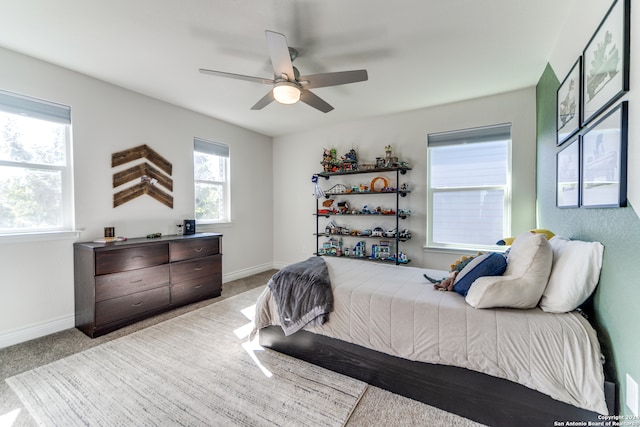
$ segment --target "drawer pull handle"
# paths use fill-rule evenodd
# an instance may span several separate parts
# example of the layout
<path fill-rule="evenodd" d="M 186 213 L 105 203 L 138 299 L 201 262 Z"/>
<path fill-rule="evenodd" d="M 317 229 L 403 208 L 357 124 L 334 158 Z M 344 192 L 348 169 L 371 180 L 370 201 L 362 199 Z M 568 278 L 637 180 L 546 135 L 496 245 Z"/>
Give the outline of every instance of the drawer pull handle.
<path fill-rule="evenodd" d="M 202 285 L 198 285 L 193 288 L 196 289 L 203 287 L 202 286 Z"/>
<path fill-rule="evenodd" d="M 194 248 L 194 251 L 196 252 L 200 252 L 204 249 L 201 247 L 197 248 Z"/>
<path fill-rule="evenodd" d="M 193 271 L 199 271 L 203 270 L 203 267 L 198 267 L 193 269 L 195 270 Z"/>
<path fill-rule="evenodd" d="M 135 303 L 130 304 L 134 307 L 135 307 L 139 306 L 143 304 L 143 300 L 139 301 L 141 302 Z"/>

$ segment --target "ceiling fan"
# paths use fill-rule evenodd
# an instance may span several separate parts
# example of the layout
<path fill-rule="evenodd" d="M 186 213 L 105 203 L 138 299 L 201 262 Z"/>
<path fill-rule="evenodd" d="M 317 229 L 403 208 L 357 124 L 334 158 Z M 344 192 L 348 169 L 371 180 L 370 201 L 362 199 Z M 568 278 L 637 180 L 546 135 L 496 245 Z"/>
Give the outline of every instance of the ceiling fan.
<path fill-rule="evenodd" d="M 325 113 L 334 110 L 332 106 L 308 89 L 332 86 L 365 81 L 369 78 L 366 70 L 358 70 L 313 74 L 304 76 L 300 76 L 297 68 L 293 66 L 292 62 L 298 55 L 298 51 L 288 46 L 285 36 L 279 33 L 267 30 L 266 34 L 267 44 L 274 72 L 274 78 L 272 79 L 249 76 L 205 69 L 199 69 L 200 73 L 272 85 L 272 89 L 250 109 L 258 111 L 274 101 L 284 104 L 292 104 L 301 101 Z"/>

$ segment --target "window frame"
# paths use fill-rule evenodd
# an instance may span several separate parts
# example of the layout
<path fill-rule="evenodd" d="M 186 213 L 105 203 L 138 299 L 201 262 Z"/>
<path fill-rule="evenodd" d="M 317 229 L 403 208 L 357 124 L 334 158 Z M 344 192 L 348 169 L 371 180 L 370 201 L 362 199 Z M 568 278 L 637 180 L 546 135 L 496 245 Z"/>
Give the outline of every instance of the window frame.
<path fill-rule="evenodd" d="M 446 193 L 485 190 L 490 191 L 503 190 L 503 237 L 510 235 L 512 216 L 512 160 L 513 142 L 512 123 L 501 124 L 460 130 L 428 134 L 427 138 L 426 163 L 427 167 L 426 176 L 426 240 L 425 249 L 482 251 L 487 250 L 491 251 L 500 250 L 505 248 L 495 244 L 483 245 L 468 243 L 442 243 L 433 241 L 433 222 L 434 194 L 448 192 Z M 435 147 L 450 146 L 456 146 L 486 142 L 492 141 L 507 140 L 506 184 L 502 185 L 485 185 L 432 188 L 430 167 L 431 161 L 431 149 Z M 509 138 L 496 136 L 503 134 L 508 129 Z"/>
<path fill-rule="evenodd" d="M 4 160 L 0 160 L 0 166 L 26 170 L 35 170 L 56 171 L 60 172 L 61 210 L 62 222 L 60 226 L 34 228 L 34 227 L 8 229 L 0 229 L 0 236 L 4 240 L 8 237 L 16 237 L 34 235 L 42 235 L 53 236 L 65 233 L 77 234 L 75 227 L 74 175 L 72 137 L 71 108 L 61 104 L 7 91 L 0 90 L 0 111 L 6 114 L 25 117 L 36 120 L 40 120 L 59 124 L 64 126 L 64 150 L 65 162 L 61 165 Z"/>
<path fill-rule="evenodd" d="M 224 181 L 197 179 L 195 175 L 196 171 L 194 162 L 194 217 L 199 224 L 222 224 L 231 222 L 231 215 L 230 176 L 230 147 L 226 144 L 212 141 L 197 137 L 194 137 L 193 153 L 195 162 L 195 154 L 198 153 L 216 156 L 226 158 Z M 223 218 L 219 219 L 201 219 L 195 218 L 196 205 L 195 188 L 198 183 L 218 185 L 222 186 L 224 205 L 224 211 Z"/>

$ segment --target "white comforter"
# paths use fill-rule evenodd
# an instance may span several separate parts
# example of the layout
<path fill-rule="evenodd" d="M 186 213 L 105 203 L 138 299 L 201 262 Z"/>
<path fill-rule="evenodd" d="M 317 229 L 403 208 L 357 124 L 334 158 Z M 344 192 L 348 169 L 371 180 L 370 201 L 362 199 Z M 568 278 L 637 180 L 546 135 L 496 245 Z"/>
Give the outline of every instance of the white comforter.
<path fill-rule="evenodd" d="M 604 380 L 600 348 L 595 331 L 583 317 L 576 313 L 556 314 L 546 313 L 539 309 L 473 309 L 458 293 L 437 291 L 423 278 L 423 272 L 432 277 L 444 277 L 447 273 L 404 266 L 387 265 L 355 260 L 326 257 L 335 300 L 334 309 L 325 325 L 309 328 L 310 331 L 410 360 L 462 367 L 513 381 L 575 406 L 603 414 L 608 413 L 604 396 Z M 279 324 L 278 311 L 267 287 L 257 302 L 256 311 L 256 329 Z"/>

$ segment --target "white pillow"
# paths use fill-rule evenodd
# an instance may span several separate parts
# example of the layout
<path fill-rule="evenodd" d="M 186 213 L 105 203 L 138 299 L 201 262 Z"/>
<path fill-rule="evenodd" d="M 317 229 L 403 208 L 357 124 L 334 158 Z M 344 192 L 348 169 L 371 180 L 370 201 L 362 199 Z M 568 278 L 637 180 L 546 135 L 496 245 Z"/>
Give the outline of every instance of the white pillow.
<path fill-rule="evenodd" d="M 603 259 L 604 246 L 599 242 L 589 242 L 574 240 L 556 236 L 549 241 L 553 252 L 553 266 L 549 280 L 540 302 L 540 306 L 545 312 L 560 313 L 569 312 L 574 310 L 588 299 L 598 283 Z"/>
<path fill-rule="evenodd" d="M 547 284 L 553 261 L 551 246 L 544 235 L 525 232 L 517 236 L 509 252 L 507 268 L 502 276 L 490 276 L 478 278 L 471 287 L 466 297 L 467 303 L 476 308 L 508 307 L 513 308 L 533 308 L 538 304 Z"/>

